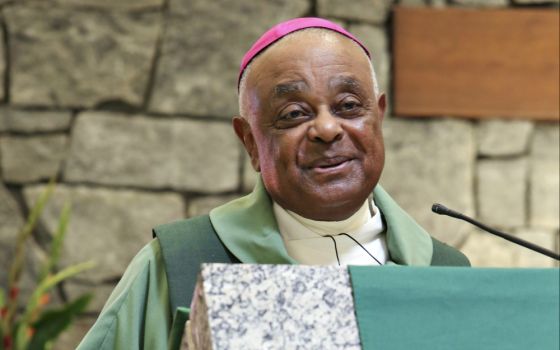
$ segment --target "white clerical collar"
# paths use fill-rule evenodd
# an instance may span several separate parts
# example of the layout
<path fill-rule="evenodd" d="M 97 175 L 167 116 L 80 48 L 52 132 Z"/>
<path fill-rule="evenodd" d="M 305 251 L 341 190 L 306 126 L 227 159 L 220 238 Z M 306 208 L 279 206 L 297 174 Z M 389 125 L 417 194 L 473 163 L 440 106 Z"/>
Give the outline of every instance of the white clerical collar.
<path fill-rule="evenodd" d="M 305 264 L 338 265 L 337 253 L 342 265 L 362 265 L 377 264 L 360 246 L 347 237 L 338 236 L 342 232 L 347 233 L 359 242 L 383 264 L 388 260 L 388 253 L 383 233 L 385 229 L 380 212 L 371 199 L 368 199 L 357 212 L 347 219 L 340 221 L 317 221 L 308 219 L 290 211 L 286 210 L 276 203 L 273 203 L 273 210 L 284 242 L 289 255 L 300 263 Z M 336 250 L 331 238 L 326 236 L 333 236 L 338 243 Z"/>
<path fill-rule="evenodd" d="M 276 217 L 295 229 L 285 233 L 284 240 L 293 240 L 309 238 L 320 236 L 336 235 L 342 232 L 352 232 L 357 230 L 364 225 L 375 213 L 370 213 L 370 206 L 366 200 L 359 210 L 347 219 L 340 221 L 320 221 L 308 219 L 283 208 L 274 202 L 273 206 Z M 304 226 L 307 230 L 299 230 L 299 225 Z"/>

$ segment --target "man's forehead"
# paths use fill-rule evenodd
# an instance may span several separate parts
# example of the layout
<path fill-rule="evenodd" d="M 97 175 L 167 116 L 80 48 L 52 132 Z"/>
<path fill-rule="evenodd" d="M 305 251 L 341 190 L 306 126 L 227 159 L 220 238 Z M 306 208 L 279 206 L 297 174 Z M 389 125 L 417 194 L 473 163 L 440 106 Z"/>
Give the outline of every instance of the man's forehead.
<path fill-rule="evenodd" d="M 323 30 L 333 32 L 346 37 L 352 40 L 361 47 L 369 59 L 370 55 L 366 47 L 353 35 L 337 24 L 321 18 L 305 17 L 307 18 L 298 18 L 290 20 L 277 24 L 262 35 L 252 46 L 246 53 L 243 58 L 241 64 L 238 79 L 238 89 L 245 71 L 251 62 L 259 55 L 277 42 L 293 33 L 303 30 L 315 28 L 319 28 Z"/>
<path fill-rule="evenodd" d="M 370 81 L 370 70 L 371 64 L 369 59 L 359 47 L 349 39 L 336 33 L 314 28 L 290 34 L 270 47 L 252 62 L 243 79 L 244 87 L 252 86 L 263 92 L 277 96 L 285 95 L 306 90 L 310 82 L 308 78 L 316 72 L 321 71 L 322 83 L 331 88 L 338 87 L 357 88 L 364 84 L 360 79 L 365 78 Z M 266 87 L 265 91 L 260 89 Z"/>

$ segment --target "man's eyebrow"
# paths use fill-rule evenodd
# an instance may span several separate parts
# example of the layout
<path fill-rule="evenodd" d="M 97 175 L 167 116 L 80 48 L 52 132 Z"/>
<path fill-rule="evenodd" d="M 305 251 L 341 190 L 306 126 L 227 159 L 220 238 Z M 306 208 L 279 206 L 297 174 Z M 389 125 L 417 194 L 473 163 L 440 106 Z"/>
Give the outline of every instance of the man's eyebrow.
<path fill-rule="evenodd" d="M 330 88 L 341 88 L 351 90 L 357 90 L 361 89 L 361 85 L 359 81 L 356 79 L 352 77 L 347 76 L 344 76 L 340 77 L 335 77 L 329 80 L 329 84 Z"/>
<path fill-rule="evenodd" d="M 303 91 L 307 89 L 307 85 L 302 81 L 294 81 L 292 82 L 284 83 L 276 85 L 273 89 L 273 97 L 277 98 L 281 98 L 291 94 L 298 93 Z"/>

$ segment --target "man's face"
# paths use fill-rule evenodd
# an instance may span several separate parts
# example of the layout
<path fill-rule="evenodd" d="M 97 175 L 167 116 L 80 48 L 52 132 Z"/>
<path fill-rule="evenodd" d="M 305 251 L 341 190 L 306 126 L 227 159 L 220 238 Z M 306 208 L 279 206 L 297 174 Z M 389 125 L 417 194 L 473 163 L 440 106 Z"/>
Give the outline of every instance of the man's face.
<path fill-rule="evenodd" d="M 234 119 L 234 128 L 246 147 L 251 157 L 253 166 L 260 172 L 265 186 L 272 199 L 284 208 L 311 219 L 331 221 L 345 219 L 358 210 L 379 180 L 384 162 L 384 150 L 381 127 L 385 104 L 385 97 L 376 98 L 369 63 L 361 48 L 349 39 L 333 33 L 322 34 L 312 31 L 304 31 L 284 39 L 265 51 L 254 61 L 247 77 L 245 96 L 246 116 Z"/>

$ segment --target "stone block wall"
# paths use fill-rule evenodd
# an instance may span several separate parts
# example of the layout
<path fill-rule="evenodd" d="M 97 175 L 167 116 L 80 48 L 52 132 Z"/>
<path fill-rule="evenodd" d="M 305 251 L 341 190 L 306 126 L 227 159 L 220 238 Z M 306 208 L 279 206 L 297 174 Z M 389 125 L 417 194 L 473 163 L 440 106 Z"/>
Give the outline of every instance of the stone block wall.
<path fill-rule="evenodd" d="M 171 220 L 207 213 L 210 208 L 249 192 L 257 178 L 230 126 L 230 117 L 237 113 L 236 79 L 239 60 L 260 33 L 281 20 L 299 16 L 322 16 L 340 23 L 363 39 L 371 49 L 381 88 L 391 93 L 391 23 L 393 6 L 547 7 L 557 11 L 559 0 L 350 0 L 219 0 L 0 0 L 0 265 L 0 283 L 5 283 L 6 269 L 13 253 L 14 238 L 35 200 L 50 177 L 55 177 L 59 184 L 31 244 L 24 281 L 29 282 L 54 230 L 62 205 L 70 199 L 73 209 L 62 264 L 96 259 L 97 268 L 57 289 L 55 300 L 65 299 L 94 288 L 96 296 L 88 314 L 56 346 L 61 349 L 72 348 L 90 325 L 131 258 L 151 237 L 151 226 Z M 553 266 L 551 260 L 478 231 L 466 224 L 430 213 L 431 203 L 439 202 L 551 249 L 559 249 L 559 124 L 528 121 L 508 121 L 498 118 L 486 121 L 445 118 L 407 119 L 392 116 L 390 110 L 384 125 L 388 160 L 381 183 L 413 217 L 439 238 L 465 251 L 475 266 Z"/>

